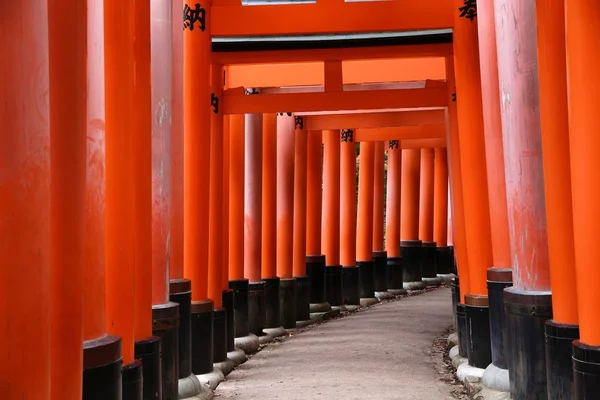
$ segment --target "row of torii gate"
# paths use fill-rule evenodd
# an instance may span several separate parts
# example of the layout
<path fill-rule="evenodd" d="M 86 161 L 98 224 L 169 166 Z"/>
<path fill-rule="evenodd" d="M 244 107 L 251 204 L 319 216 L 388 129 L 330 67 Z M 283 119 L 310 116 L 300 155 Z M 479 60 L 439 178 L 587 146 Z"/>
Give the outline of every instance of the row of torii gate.
<path fill-rule="evenodd" d="M 589 0 L 547 2 L 451 0 L 356 2 L 321 0 L 311 4 L 243 5 L 233 0 L 134 0 L 26 0 L 1 4 L 0 166 L 0 313 L 5 321 L 0 333 L 0 394 L 6 399 L 170 399 L 200 396 L 197 376 L 209 381 L 245 348 L 249 352 L 259 344 L 253 333 L 271 335 L 344 307 L 370 304 L 377 299 L 438 282 L 437 275 L 452 272 L 452 250 L 446 240 L 448 174 L 450 181 L 453 238 L 458 276 L 454 283 L 460 350 L 473 366 L 509 376 L 513 399 L 593 399 L 600 391 L 600 321 L 596 243 L 600 194 L 595 185 L 600 169 L 595 131 L 600 103 L 598 75 L 600 6 Z M 384 247 L 384 163 L 387 158 L 387 179 Z M 360 141 L 358 200 L 356 196 L 356 153 Z M 336 33 L 336 38 L 309 37 Z"/>

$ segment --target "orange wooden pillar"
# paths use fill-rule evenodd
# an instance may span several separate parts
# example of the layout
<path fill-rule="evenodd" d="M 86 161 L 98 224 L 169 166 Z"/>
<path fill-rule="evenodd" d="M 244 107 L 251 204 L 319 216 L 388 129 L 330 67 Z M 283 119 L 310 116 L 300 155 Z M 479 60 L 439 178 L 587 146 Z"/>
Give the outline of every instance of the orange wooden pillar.
<path fill-rule="evenodd" d="M 412 290 L 425 288 L 425 284 L 422 280 L 422 243 L 419 239 L 419 231 L 420 167 L 421 149 L 402 149 L 401 186 L 401 215 L 400 219 L 401 223 L 400 230 L 402 262 L 403 270 L 403 288 Z"/>
<path fill-rule="evenodd" d="M 595 232 L 600 221 L 598 202 L 600 198 L 598 189 L 591 183 L 598 179 L 599 163 L 597 152 L 600 142 L 595 129 L 600 122 L 597 110 L 600 101 L 596 87 L 600 84 L 597 67 L 600 56 L 600 49 L 596 39 L 600 20 L 598 5 L 592 2 L 576 0 L 566 0 L 566 43 L 569 115 L 569 130 L 574 239 L 576 270 L 577 298 L 580 332 L 580 339 L 573 342 L 573 367 L 575 399 L 592 398 L 598 393 L 600 341 L 600 311 L 597 306 L 600 300 L 600 294 L 596 287 L 600 274 L 597 265 Z M 546 74 L 541 71 L 541 77 Z"/>
<path fill-rule="evenodd" d="M 475 325 L 470 331 L 469 341 L 475 345 L 469 347 L 468 357 L 470 365 L 485 369 L 491 362 L 491 350 L 489 330 L 489 310 L 487 296 L 487 269 L 493 265 L 486 168 L 485 140 L 483 130 L 482 102 L 477 31 L 477 17 L 473 17 L 472 9 L 465 5 L 463 1 L 457 0 L 454 15 L 455 27 L 454 54 L 456 81 L 456 95 L 462 180 L 467 253 L 469 261 L 470 291 L 465 294 L 467 321 Z M 458 7 L 466 7 L 462 11 Z"/>
<path fill-rule="evenodd" d="M 293 245 L 294 223 L 294 174 L 295 142 L 295 121 L 291 113 L 286 114 L 280 113 L 277 117 L 277 244 L 277 273 L 280 279 L 280 321 L 283 327 L 287 329 L 296 327 L 296 281 L 293 277 Z"/>
<path fill-rule="evenodd" d="M 331 307 L 326 298 L 325 274 L 326 258 L 321 251 L 322 238 L 321 225 L 323 181 L 323 144 L 322 131 L 318 130 L 307 131 L 307 191 L 306 195 L 307 201 L 306 232 L 306 274 L 309 278 L 310 284 L 310 311 L 314 313 L 331 311 Z"/>
<path fill-rule="evenodd" d="M 192 334 L 192 372 L 197 375 L 209 373 L 213 371 L 213 337 L 212 333 L 213 313 L 213 301 L 208 298 L 208 257 L 209 225 L 209 184 L 210 144 L 205 141 L 210 137 L 211 92 L 210 87 L 210 55 L 211 49 L 210 26 L 211 14 L 210 1 L 201 5 L 192 1 L 184 0 L 183 18 L 184 70 L 184 227 L 184 276 L 191 280 L 192 294 L 191 320 Z"/>
<path fill-rule="evenodd" d="M 342 288 L 342 267 L 340 263 L 340 142 L 340 130 L 324 130 L 323 135 L 323 146 L 324 150 L 323 161 L 323 195 L 322 232 L 322 248 L 326 258 L 325 281 L 326 301 L 334 308 L 342 308 L 344 302 Z"/>
<path fill-rule="evenodd" d="M 360 303 L 359 280 L 359 273 L 356 264 L 356 250 L 357 246 L 356 237 L 357 228 L 356 227 L 357 210 L 356 177 L 357 173 L 356 150 L 357 146 L 354 141 L 354 131 L 351 129 L 341 130 L 340 167 L 340 261 L 343 268 L 343 292 L 344 304 L 347 306 L 358 306 Z"/>
<path fill-rule="evenodd" d="M 83 292 L 84 317 L 83 332 L 83 399 L 99 396 L 106 398 L 115 398 L 121 394 L 121 339 L 117 336 L 106 334 L 105 312 L 106 308 L 105 249 L 105 142 L 104 34 L 102 13 L 103 1 L 98 0 L 88 3 L 88 57 L 87 126 L 86 204 L 85 229 L 85 261 L 83 269 L 85 288 Z M 110 369 L 114 372 L 113 379 L 105 379 L 104 370 Z M 106 357 L 94 358 L 93 354 L 100 354 Z"/>
<path fill-rule="evenodd" d="M 403 287 L 402 259 L 400 249 L 400 211 L 401 189 L 402 159 L 402 151 L 399 147 L 399 140 L 389 140 L 387 148 L 387 184 L 386 203 L 386 241 L 385 245 L 387 256 L 387 282 L 388 291 L 395 295 L 407 293 Z"/>
<path fill-rule="evenodd" d="M 385 197 L 385 148 L 388 142 L 374 142 L 373 208 L 373 222 L 372 226 L 373 232 L 372 239 L 373 261 L 373 288 L 376 298 L 380 299 L 389 298 L 393 298 L 393 294 L 388 292 L 387 281 L 387 254 L 384 248 L 384 219 Z"/>
<path fill-rule="evenodd" d="M 433 231 L 434 225 L 433 213 L 434 209 L 434 162 L 435 150 L 432 148 L 421 148 L 419 211 L 419 238 L 422 248 L 422 280 L 428 286 L 437 286 L 441 283 L 441 279 L 437 277 L 436 243 L 434 241 Z"/>
<path fill-rule="evenodd" d="M 310 319 L 310 282 L 309 278 L 306 274 L 306 234 L 307 200 L 307 132 L 304 128 L 304 118 L 300 116 L 294 116 L 295 125 L 294 144 L 294 180 L 293 251 L 293 275 L 296 281 L 296 321 L 306 321 Z"/>
<path fill-rule="evenodd" d="M 122 336 L 123 372 L 123 394 L 139 394 L 142 390 L 141 380 L 142 364 L 139 360 L 134 360 L 135 323 L 135 266 L 133 261 L 135 256 L 135 166 L 136 140 L 137 136 L 134 106 L 135 97 L 134 76 L 134 27 L 131 22 L 136 11 L 133 3 L 124 4 L 114 0 L 104 0 L 104 15 L 114 15 L 119 17 L 104 19 L 105 55 L 106 153 L 106 301 L 106 325 L 108 333 Z"/>
<path fill-rule="evenodd" d="M 0 61 L 3 83 L 0 87 L 0 93 L 3 103 L 0 113 L 0 170 L 0 216 L 0 248 L 4 255 L 0 260 L 0 288 L 2 295 L 0 314 L 8 321 L 0 332 L 0 355 L 3 360 L 0 364 L 3 398 L 33 398 L 47 400 L 51 399 L 50 329 L 51 315 L 49 305 L 51 300 L 50 267 L 50 140 L 47 95 L 49 89 L 48 72 L 48 6 L 47 1 L 28 0 L 3 4 L 3 22 L 0 26 L 0 45 L 4 51 Z M 21 29 L 35 20 L 39 22 L 37 29 Z M 18 31 L 23 33 L 18 36 L 14 34 Z"/>
<path fill-rule="evenodd" d="M 509 368 L 512 397 L 516 399 L 547 399 L 544 346 L 544 322 L 552 316 L 545 206 L 539 101 L 538 91 L 535 4 L 506 0 L 498 0 L 495 4 L 495 12 L 503 137 L 509 229 L 511 245 L 513 286 L 504 290 L 504 297 L 508 330 L 513 333 L 509 338 Z M 536 305 L 535 314 L 527 311 L 533 301 Z"/>
<path fill-rule="evenodd" d="M 448 237 L 449 204 L 448 203 L 449 194 L 448 181 L 448 160 L 446 148 L 435 148 L 434 171 L 434 209 L 433 214 L 434 222 L 433 237 L 436 244 L 437 275 L 447 280 L 451 277 L 447 276 L 452 273 L 453 265 L 452 252 L 449 246 Z"/>

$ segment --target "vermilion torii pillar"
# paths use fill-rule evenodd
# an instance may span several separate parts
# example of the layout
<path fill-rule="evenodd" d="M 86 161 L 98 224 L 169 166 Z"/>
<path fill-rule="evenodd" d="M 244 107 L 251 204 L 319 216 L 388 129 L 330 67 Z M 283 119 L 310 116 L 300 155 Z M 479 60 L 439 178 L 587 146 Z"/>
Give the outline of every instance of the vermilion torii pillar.
<path fill-rule="evenodd" d="M 464 219 L 466 235 L 466 247 L 469 265 L 470 283 L 470 291 L 465 294 L 467 321 L 469 325 L 468 348 L 469 365 L 485 369 L 491 362 L 491 350 L 489 330 L 489 314 L 486 271 L 492 264 L 490 221 L 486 169 L 485 144 L 483 130 L 481 87 L 477 30 L 476 5 L 457 0 L 454 15 L 454 53 L 456 80 L 456 96 L 458 123 L 464 209 Z"/>
<path fill-rule="evenodd" d="M 428 286 L 435 286 L 441 284 L 441 279 L 437 277 L 436 254 L 436 244 L 433 240 L 433 234 L 434 222 L 433 218 L 434 204 L 434 160 L 435 150 L 428 148 L 421 149 L 419 211 L 419 240 L 421 240 L 422 251 L 422 280 Z"/>
<path fill-rule="evenodd" d="M 419 239 L 419 198 L 420 194 L 419 189 L 420 167 L 421 149 L 402 149 L 401 205 L 400 230 L 403 277 L 403 288 L 410 290 L 425 289 L 425 284 L 422 280 L 422 251 L 421 242 Z"/>
<path fill-rule="evenodd" d="M 597 135 L 597 127 L 600 121 L 597 111 L 600 104 L 597 89 L 600 84 L 597 68 L 600 58 L 600 47 L 597 40 L 600 21 L 597 4 L 588 1 L 574 0 L 566 0 L 566 42 L 569 115 L 569 132 L 571 160 L 571 177 L 578 312 L 579 316 L 580 339 L 573 342 L 573 371 L 575 399 L 594 398 L 600 390 L 600 310 L 597 306 L 600 301 L 600 293 L 597 289 L 597 283 L 600 278 L 600 272 L 597 267 L 597 246 L 596 233 L 600 218 L 598 204 L 600 197 L 598 189 L 590 183 L 598 180 L 600 168 L 600 161 L 597 155 L 597 151 L 600 141 Z"/>
<path fill-rule="evenodd" d="M 565 9 L 563 3 L 546 4 L 536 3 L 538 71 L 539 75 L 541 128 L 542 134 L 543 168 L 544 173 L 549 262 L 552 294 L 552 320 L 545 322 L 545 332 L 548 399 L 574 398 L 573 381 L 572 341 L 579 338 L 577 301 L 573 301 L 577 296 L 573 231 L 573 214 L 568 115 L 567 80 L 567 72 L 565 42 Z M 578 154 L 574 153 L 573 157 L 578 158 Z"/>
<path fill-rule="evenodd" d="M 485 140 L 486 164 L 493 264 L 487 271 L 492 364 L 487 368 L 484 379 L 488 386 L 500 390 L 509 391 L 509 385 L 505 345 L 508 339 L 506 327 L 503 294 L 503 289 L 512 285 L 510 250 L 506 196 L 506 190 L 500 104 L 494 11 L 493 1 L 478 1 L 478 19 L 479 47 L 482 93 L 483 120 Z"/>
<path fill-rule="evenodd" d="M 437 276 L 443 279 L 449 280 L 453 267 L 453 260 L 451 248 L 448 245 L 448 168 L 447 152 L 446 148 L 436 148 L 434 160 L 434 204 L 433 217 L 434 221 L 433 234 L 433 238 L 436 245 L 436 272 Z"/>
<path fill-rule="evenodd" d="M 342 267 L 340 263 L 340 213 L 341 209 L 340 196 L 340 130 L 324 130 L 323 135 L 324 152 L 323 161 L 324 165 L 323 172 L 323 200 L 322 227 L 323 234 L 322 239 L 322 246 L 326 259 L 325 280 L 326 290 L 326 301 L 335 309 L 344 309 L 344 301 L 342 287 Z"/>
<path fill-rule="evenodd" d="M 357 213 L 356 244 L 356 263 L 358 268 L 359 278 L 359 287 L 360 303 L 363 307 L 378 303 L 377 297 L 375 299 L 373 276 L 373 211 L 374 171 L 374 158 L 375 142 L 360 142 L 359 166 L 358 209 Z"/>
<path fill-rule="evenodd" d="M 538 92 L 535 3 L 510 0 L 496 0 L 495 10 L 504 151 L 509 228 L 513 273 L 513 286 L 504 290 L 504 297 L 508 331 L 510 332 L 508 362 L 510 378 L 511 396 L 515 399 L 547 399 L 545 366 L 544 321 L 552 317 L 544 188 L 542 150 Z"/>
<path fill-rule="evenodd" d="M 387 170 L 386 219 L 386 246 L 387 260 L 386 283 L 389 292 L 395 295 L 403 294 L 407 292 L 403 287 L 403 273 L 402 260 L 400 250 L 400 211 L 401 189 L 402 153 L 398 140 L 389 140 L 387 144 L 388 165 Z"/>
<path fill-rule="evenodd" d="M 360 305 L 359 278 L 359 272 L 356 266 L 356 176 L 356 145 L 354 142 L 354 131 L 350 129 L 341 130 L 340 163 L 340 261 L 343 268 L 343 282 L 342 287 L 343 291 L 344 303 L 347 307 L 355 309 Z"/>
<path fill-rule="evenodd" d="M 290 114 L 278 114 L 277 119 L 277 179 L 278 183 L 277 190 L 277 273 L 280 279 L 280 313 L 282 326 L 287 329 L 296 328 L 296 281 L 293 277 L 293 256 L 294 190 L 295 124 L 294 117 Z"/>

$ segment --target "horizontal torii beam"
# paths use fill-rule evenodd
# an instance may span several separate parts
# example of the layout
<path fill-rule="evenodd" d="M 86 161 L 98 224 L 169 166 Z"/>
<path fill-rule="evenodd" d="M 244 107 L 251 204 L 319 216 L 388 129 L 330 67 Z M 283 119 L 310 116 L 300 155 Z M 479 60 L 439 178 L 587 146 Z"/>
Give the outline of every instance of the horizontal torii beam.
<path fill-rule="evenodd" d="M 218 37 L 243 36 L 275 36 L 336 33 L 361 33 L 443 29 L 453 28 L 454 0 L 426 0 L 410 1 L 402 0 L 355 2 L 333 1 L 318 1 L 312 4 L 258 5 L 242 5 L 240 0 L 213 0 L 210 12 L 212 14 L 211 35 Z"/>
<path fill-rule="evenodd" d="M 438 86 L 420 89 L 376 90 L 305 93 L 261 94 L 245 95 L 240 88 L 231 89 L 224 92 L 222 99 L 223 114 L 267 113 L 288 112 L 299 112 L 353 110 L 367 110 L 413 108 L 431 108 L 446 107 L 447 101 L 446 84 Z"/>
<path fill-rule="evenodd" d="M 429 125 L 437 125 L 445 123 L 445 110 L 404 111 L 363 113 L 359 114 L 339 114 L 317 115 L 309 115 L 304 117 L 304 122 L 307 130 L 321 130 L 342 129 L 351 126 L 357 129 L 364 128 L 374 128 Z"/>
<path fill-rule="evenodd" d="M 379 128 L 373 129 L 369 128 L 363 129 L 355 129 L 353 138 L 354 142 L 372 141 L 407 140 L 408 139 L 440 139 L 445 140 L 445 133 L 446 135 L 445 125 L 418 126 L 395 127 L 389 128 Z"/>
<path fill-rule="evenodd" d="M 414 139 L 400 140 L 400 148 L 405 149 L 410 149 L 431 148 L 443 148 L 447 147 L 446 140 L 441 138 L 430 138 L 428 139 Z"/>

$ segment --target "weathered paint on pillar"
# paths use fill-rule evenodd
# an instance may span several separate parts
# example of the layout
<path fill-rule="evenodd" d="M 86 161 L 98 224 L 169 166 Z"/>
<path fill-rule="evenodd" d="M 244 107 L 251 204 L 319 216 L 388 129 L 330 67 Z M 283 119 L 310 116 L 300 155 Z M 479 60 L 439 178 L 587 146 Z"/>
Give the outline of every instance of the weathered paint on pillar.
<path fill-rule="evenodd" d="M 263 117 L 263 148 L 262 171 L 263 177 L 262 190 L 262 278 L 272 278 L 277 276 L 277 114 L 265 114 Z"/>
<path fill-rule="evenodd" d="M 509 0 L 496 0 L 495 7 L 499 73 L 508 215 L 511 249 L 514 287 L 518 289 L 537 291 L 550 291 L 543 172 L 537 67 L 535 3 Z"/>
<path fill-rule="evenodd" d="M 319 130 L 307 131 L 307 220 L 306 255 L 321 255 L 321 245 L 322 237 L 321 226 L 323 171 L 323 167 L 322 132 Z"/>
<path fill-rule="evenodd" d="M 244 279 L 244 179 L 245 153 L 244 149 L 245 137 L 245 115 L 230 115 L 229 172 L 229 280 L 235 280 Z"/>
<path fill-rule="evenodd" d="M 577 303 L 572 299 L 577 297 L 576 278 L 574 268 L 575 264 L 572 203 L 567 88 L 567 74 L 565 40 L 565 10 L 563 2 L 545 4 L 537 2 L 538 66 L 540 93 L 540 107 L 543 161 L 545 192 L 549 261 L 552 290 L 552 300 L 553 320 L 559 323 L 575 325 L 579 322 Z"/>
<path fill-rule="evenodd" d="M 489 208 L 493 262 L 492 266 L 500 268 L 510 268 L 510 241 L 509 237 L 504 162 L 504 155 L 502 137 L 502 123 L 501 119 L 496 38 L 493 1 L 487 0 L 478 0 L 477 7 L 479 55 L 481 76 L 483 122 L 485 141 L 486 169 L 487 173 Z"/>
<path fill-rule="evenodd" d="M 448 169 L 446 148 L 435 148 L 434 171 L 434 204 L 433 217 L 434 219 L 433 240 L 439 248 L 448 246 Z"/>
<path fill-rule="evenodd" d="M 421 149 L 420 182 L 419 209 L 419 239 L 423 242 L 433 242 L 433 218 L 434 196 L 434 149 Z"/>
<path fill-rule="evenodd" d="M 373 258 L 373 200 L 374 178 L 374 158 L 375 142 L 360 142 L 359 169 L 359 180 L 358 211 L 357 215 L 356 258 L 357 261 L 371 261 Z"/>
<path fill-rule="evenodd" d="M 569 128 L 571 163 L 571 175 L 577 292 L 580 333 L 581 341 L 587 345 L 600 346 L 600 299 L 600 292 L 597 287 L 600 277 L 600 270 L 598 266 L 597 231 L 600 224 L 600 190 L 591 182 L 597 182 L 600 177 L 600 158 L 597 153 L 600 146 L 600 138 L 597 133 L 597 128 L 600 124 L 600 116 L 598 112 L 600 101 L 597 89 L 600 85 L 600 76 L 597 69 L 600 64 L 600 44 L 597 40 L 600 21 L 597 4 L 588 1 L 574 0 L 566 0 L 566 33 L 567 69 L 569 109 Z"/>
<path fill-rule="evenodd" d="M 51 300 L 48 305 L 52 320 L 50 333 L 51 385 L 51 395 L 52 399 L 79 400 L 82 395 L 81 372 L 83 368 L 82 346 L 83 338 L 83 286 L 86 183 L 87 67 L 87 0 L 72 0 L 64 2 L 48 1 L 50 152 L 50 271 L 50 284 Z M 31 317 L 21 303 L 13 303 L 13 307 L 20 308 L 23 313 Z M 13 253 L 15 249 L 8 248 L 6 253 Z M 28 282 L 21 281 L 27 285 L 25 291 L 29 292 Z M 29 369 L 20 372 L 29 375 Z M 9 214 L 2 214 L 4 218 L 10 218 Z M 29 323 L 38 324 L 34 318 Z M 6 97 L 5 102 L 14 100 Z M 29 84 L 22 89 L 29 90 Z M 10 120 L 14 115 L 6 115 Z M 28 43 L 20 45 L 28 47 Z"/>
<path fill-rule="evenodd" d="M 223 195 L 222 218 L 223 227 L 222 232 L 222 284 L 222 290 L 228 290 L 229 274 L 229 247 L 230 243 L 229 230 L 229 225 L 230 219 L 229 215 L 230 209 L 229 210 L 230 174 L 230 115 L 224 115 L 223 120 L 223 128 L 222 132 L 223 138 L 223 156 L 222 160 L 223 176 Z"/>
<path fill-rule="evenodd" d="M 107 332 L 122 337 L 122 346 L 123 366 L 134 361 L 135 278 L 134 257 L 135 218 L 134 213 L 135 183 L 134 162 L 135 141 L 134 98 L 134 53 L 133 49 L 134 31 L 131 23 L 135 11 L 133 2 L 125 4 L 117 0 L 104 0 L 104 15 L 114 15 L 116 18 L 104 18 L 105 54 L 106 160 L 106 303 L 106 324 Z"/>
<path fill-rule="evenodd" d="M 341 208 L 340 197 L 340 130 L 323 130 L 324 153 L 323 202 L 322 224 L 323 238 L 323 252 L 326 257 L 326 265 L 331 266 L 340 265 L 340 212 Z"/>
<path fill-rule="evenodd" d="M 0 214 L 11 218 L 0 218 L 0 248 L 4 256 L 0 258 L 0 292 L 4 297 L 0 304 L 0 314 L 7 322 L 0 331 L 1 355 L 0 369 L 3 385 L 3 397 L 8 399 L 21 398 L 50 399 L 50 234 L 50 151 L 48 92 L 49 88 L 48 67 L 48 14 L 47 1 L 35 0 L 2 3 L 3 21 L 0 25 L 0 46 L 2 50 L 0 69 L 3 83 L 0 87 L 0 97 L 4 100 L 0 111 L 0 165 Z M 35 29 L 25 29 L 32 21 L 36 21 Z"/>
<path fill-rule="evenodd" d="M 171 37 L 172 29 L 171 17 L 172 9 L 171 0 L 164 0 L 151 2 L 151 44 L 152 106 L 152 226 L 152 305 L 163 304 L 169 301 L 169 267 L 171 255 L 171 223 L 172 175 L 171 171 L 172 163 L 172 140 L 171 136 L 172 110 L 172 41 Z"/>
<path fill-rule="evenodd" d="M 222 264 L 223 248 L 223 184 L 223 116 L 221 106 L 223 79 L 223 68 L 219 65 L 211 65 L 211 83 L 210 150 L 210 173 L 209 208 L 209 220 L 208 287 L 208 297 L 213 300 L 215 309 L 222 308 L 223 273 L 222 269 L 226 267 Z"/>
<path fill-rule="evenodd" d="M 244 230 L 244 276 L 251 282 L 257 282 L 261 280 L 261 240 L 262 206 L 261 202 L 262 192 L 262 129 L 263 123 L 262 114 L 245 114 L 245 121 L 245 201 Z"/>
<path fill-rule="evenodd" d="M 210 148 L 206 141 L 210 134 L 211 93 L 210 88 L 210 58 L 211 48 L 210 25 L 211 13 L 209 0 L 201 5 L 191 0 L 184 0 L 183 42 L 184 48 L 184 192 L 184 276 L 192 282 L 192 301 L 206 300 L 208 290 L 208 256 L 209 196 L 209 184 Z M 205 19 L 192 17 L 197 5 L 205 11 Z"/>
<path fill-rule="evenodd" d="M 293 248 L 294 192 L 295 123 L 294 118 L 290 115 L 284 114 L 277 116 L 277 179 L 278 183 L 277 190 L 277 276 L 283 279 L 289 279 L 293 278 Z"/>
<path fill-rule="evenodd" d="M 356 264 L 356 218 L 357 214 L 356 205 L 356 146 L 353 139 L 354 133 L 351 129 L 341 131 L 340 162 L 340 262 L 343 267 L 354 267 Z"/>
<path fill-rule="evenodd" d="M 293 232 L 293 273 L 295 277 L 306 276 L 306 228 L 307 206 L 307 131 L 303 129 L 303 117 L 295 117 L 294 150 L 294 203 Z"/>
<path fill-rule="evenodd" d="M 387 256 L 391 258 L 396 258 L 400 257 L 400 211 L 401 185 L 402 163 L 402 151 L 397 140 L 387 142 L 388 146 L 387 187 L 386 216 L 386 246 Z"/>
<path fill-rule="evenodd" d="M 385 163 L 384 165 L 385 153 L 385 142 L 374 142 L 374 178 L 373 182 L 374 186 L 373 193 L 373 224 L 372 249 L 375 251 L 383 251 L 384 247 L 384 206 L 385 200 L 384 177 Z"/>
<path fill-rule="evenodd" d="M 400 236 L 401 240 L 419 240 L 419 200 L 420 194 L 419 187 L 421 149 L 402 149 L 401 186 L 401 212 L 400 223 L 401 221 Z"/>
<path fill-rule="evenodd" d="M 464 223 L 466 234 L 466 246 L 469 265 L 470 282 L 470 293 L 487 296 L 487 270 L 493 264 L 486 168 L 486 162 L 479 62 L 477 23 L 477 17 L 469 18 L 470 14 L 463 16 L 459 8 L 465 6 L 463 0 L 457 0 L 455 4 L 454 51 L 457 115 L 458 119 L 464 213 Z"/>

